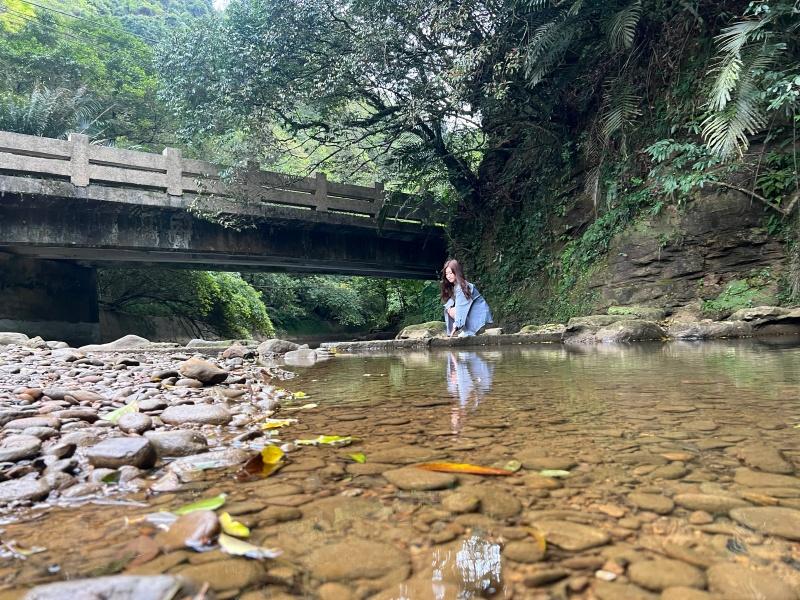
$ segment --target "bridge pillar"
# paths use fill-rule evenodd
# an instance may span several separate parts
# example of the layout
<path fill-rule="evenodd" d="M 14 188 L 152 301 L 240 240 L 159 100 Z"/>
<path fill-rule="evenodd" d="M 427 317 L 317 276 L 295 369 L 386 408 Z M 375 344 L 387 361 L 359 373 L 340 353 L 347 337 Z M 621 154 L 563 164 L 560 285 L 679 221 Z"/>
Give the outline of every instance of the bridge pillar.
<path fill-rule="evenodd" d="M 97 293 L 96 272 L 94 268 L 85 267 L 69 261 L 46 260 L 26 257 L 0 252 L 0 331 L 10 331 L 24 333 L 32 337 L 37 335 L 47 340 L 65 341 L 74 347 L 99 341 L 99 319 Z"/>

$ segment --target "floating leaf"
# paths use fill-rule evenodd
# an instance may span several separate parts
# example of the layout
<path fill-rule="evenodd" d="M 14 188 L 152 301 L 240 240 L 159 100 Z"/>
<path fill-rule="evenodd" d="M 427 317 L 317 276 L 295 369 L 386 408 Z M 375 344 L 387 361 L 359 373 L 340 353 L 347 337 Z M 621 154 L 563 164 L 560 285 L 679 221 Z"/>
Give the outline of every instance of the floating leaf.
<path fill-rule="evenodd" d="M 107 474 L 102 477 L 101 480 L 103 483 L 110 484 L 118 483 L 120 478 L 120 471 L 114 471 Z"/>
<path fill-rule="evenodd" d="M 116 424 L 122 416 L 133 413 L 138 412 L 138 401 L 134 401 L 109 413 L 101 417 L 101 419 L 109 421 Z"/>
<path fill-rule="evenodd" d="M 546 477 L 557 478 L 565 478 L 571 476 L 569 471 L 553 469 L 545 469 L 540 471 L 539 470 L 539 475 Z"/>
<path fill-rule="evenodd" d="M 200 510 L 215 510 L 225 504 L 226 494 L 223 493 L 211 498 L 204 499 L 199 501 L 182 506 L 172 512 L 177 515 L 185 515 Z"/>
<path fill-rule="evenodd" d="M 305 392 L 301 391 L 298 391 L 293 393 L 294 398 L 297 399 L 303 399 L 309 396 Z"/>
<path fill-rule="evenodd" d="M 362 464 L 366 463 L 366 455 L 360 452 L 358 453 L 349 454 L 348 456 L 357 463 Z"/>
<path fill-rule="evenodd" d="M 349 445 L 354 439 L 350 436 L 328 435 L 321 435 L 313 439 L 295 440 L 295 444 L 300 445 Z"/>
<path fill-rule="evenodd" d="M 266 478 L 281 468 L 283 465 L 284 452 L 277 446 L 265 446 L 260 453 L 249 459 L 235 477 L 240 480 L 246 480 L 255 477 L 259 477 Z"/>
<path fill-rule="evenodd" d="M 415 466 L 425 470 L 452 473 L 460 473 L 491 476 L 506 476 L 514 474 L 511 471 L 504 469 L 482 466 L 464 463 L 426 463 Z"/>
<path fill-rule="evenodd" d="M 319 405 L 315 403 L 308 403 L 298 407 L 283 407 L 282 410 L 287 411 L 291 411 L 306 410 L 315 408 Z"/>
<path fill-rule="evenodd" d="M 222 512 L 219 517 L 219 521 L 223 531 L 229 535 L 241 538 L 249 537 L 250 531 L 248 527 L 232 518 L 228 512 Z"/>
<path fill-rule="evenodd" d="M 510 460 L 502 467 L 503 469 L 514 473 L 520 470 L 522 466 L 521 462 L 516 460 Z"/>
<path fill-rule="evenodd" d="M 268 430 L 282 428 L 298 422 L 297 419 L 266 419 L 261 426 L 263 430 Z"/>
<path fill-rule="evenodd" d="M 218 539 L 221 548 L 224 552 L 236 556 L 243 556 L 255 559 L 272 559 L 277 557 L 281 554 L 281 550 L 261 547 L 254 545 L 221 532 Z"/>

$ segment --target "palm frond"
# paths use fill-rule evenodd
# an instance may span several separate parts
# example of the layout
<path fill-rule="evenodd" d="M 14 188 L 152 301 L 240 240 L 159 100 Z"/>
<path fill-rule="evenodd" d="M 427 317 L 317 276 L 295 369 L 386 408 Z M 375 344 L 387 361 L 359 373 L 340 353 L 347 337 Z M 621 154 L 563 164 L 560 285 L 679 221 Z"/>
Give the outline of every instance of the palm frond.
<path fill-rule="evenodd" d="M 601 119 L 603 136 L 608 140 L 616 133 L 623 131 L 626 126 L 634 122 L 641 113 L 640 105 L 643 98 L 634 94 L 626 87 L 617 90 L 617 80 L 612 80 L 607 86 L 604 96 L 604 111 Z"/>
<path fill-rule="evenodd" d="M 572 22 L 566 20 L 566 13 L 562 13 L 556 18 L 537 27 L 525 49 L 524 62 L 525 75 L 531 87 L 537 85 L 550 71 L 554 65 L 558 63 L 576 34 L 576 25 Z"/>
<path fill-rule="evenodd" d="M 640 20 L 642 12 L 641 0 L 635 0 L 632 4 L 617 13 L 612 20 L 609 30 L 609 41 L 613 50 L 629 49 L 632 47 L 636 29 Z"/>

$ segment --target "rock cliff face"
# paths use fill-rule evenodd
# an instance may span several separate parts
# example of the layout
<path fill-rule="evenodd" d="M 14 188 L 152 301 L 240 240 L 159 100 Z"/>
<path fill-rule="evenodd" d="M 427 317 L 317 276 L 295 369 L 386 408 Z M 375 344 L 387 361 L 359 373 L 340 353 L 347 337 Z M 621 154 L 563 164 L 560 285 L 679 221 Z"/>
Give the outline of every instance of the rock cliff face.
<path fill-rule="evenodd" d="M 667 211 L 659 216 L 640 221 L 620 234 L 613 240 L 605 266 L 592 275 L 590 286 L 598 294 L 597 309 L 614 305 L 650 305 L 671 309 L 697 301 L 717 298 L 730 283 L 761 275 L 761 281 L 753 304 L 774 304 L 775 280 L 785 271 L 787 259 L 785 245 L 777 238 L 768 234 L 764 226 L 767 217 L 762 204 L 738 192 L 707 193 L 681 211 Z"/>

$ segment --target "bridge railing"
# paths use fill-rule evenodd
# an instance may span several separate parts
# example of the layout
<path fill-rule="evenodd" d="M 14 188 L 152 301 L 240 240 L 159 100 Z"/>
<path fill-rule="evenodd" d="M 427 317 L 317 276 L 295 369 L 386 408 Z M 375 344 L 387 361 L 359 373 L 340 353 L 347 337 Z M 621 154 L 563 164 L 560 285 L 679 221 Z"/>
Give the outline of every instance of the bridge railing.
<path fill-rule="evenodd" d="M 162 155 L 90 144 L 88 135 L 71 134 L 67 141 L 0 131 L 0 172 L 66 180 L 79 188 L 95 184 L 158 190 L 177 197 L 187 194 L 209 194 L 226 198 L 238 198 L 304 210 L 350 214 L 376 220 L 405 221 L 434 223 L 441 219 L 430 202 L 422 204 L 409 195 L 387 194 L 381 182 L 369 187 L 328 181 L 324 173 L 317 173 L 315 177 L 295 177 L 280 173 L 249 169 L 234 181 L 225 181 L 218 166 L 208 162 L 185 158 L 177 148 L 165 148 Z"/>

